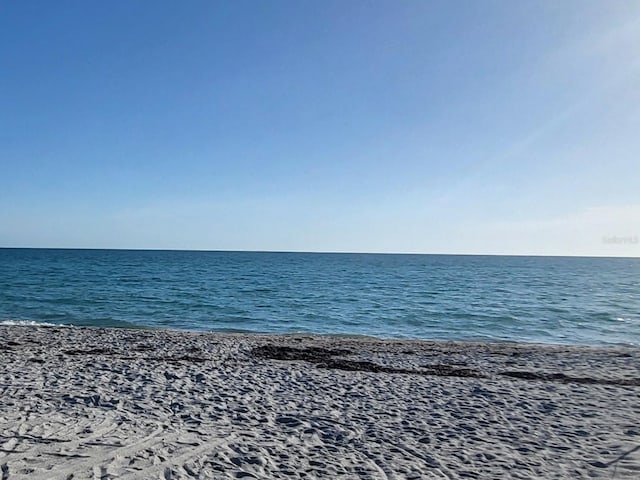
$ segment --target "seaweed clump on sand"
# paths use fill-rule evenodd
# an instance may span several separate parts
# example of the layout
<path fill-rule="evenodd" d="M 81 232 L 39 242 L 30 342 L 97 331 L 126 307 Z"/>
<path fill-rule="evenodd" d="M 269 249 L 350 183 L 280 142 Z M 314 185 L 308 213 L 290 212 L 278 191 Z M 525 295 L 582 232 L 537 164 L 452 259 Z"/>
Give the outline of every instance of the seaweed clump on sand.
<path fill-rule="evenodd" d="M 419 370 L 391 367 L 368 361 L 337 358 L 346 355 L 353 355 L 352 351 L 344 349 L 329 349 L 318 347 L 299 348 L 295 347 L 270 345 L 264 345 L 253 348 L 251 352 L 255 358 L 272 360 L 295 361 L 304 361 L 315 364 L 319 368 L 377 373 L 404 374 L 445 376 L 481 378 L 485 376 L 477 370 L 462 368 L 457 368 L 447 365 L 431 365 Z"/>

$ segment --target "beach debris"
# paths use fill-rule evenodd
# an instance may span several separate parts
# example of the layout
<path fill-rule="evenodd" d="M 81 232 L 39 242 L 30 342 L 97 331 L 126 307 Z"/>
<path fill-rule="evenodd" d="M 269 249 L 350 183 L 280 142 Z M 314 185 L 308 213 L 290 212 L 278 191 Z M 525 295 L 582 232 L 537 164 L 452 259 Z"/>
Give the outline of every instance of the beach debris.
<path fill-rule="evenodd" d="M 564 383 L 592 384 L 601 385 L 632 386 L 640 386 L 640 378 L 622 379 L 609 379 L 585 377 L 575 377 L 567 375 L 563 373 L 540 373 L 525 371 L 507 371 L 499 373 L 501 375 L 513 378 L 528 380 L 548 381 Z"/>
<path fill-rule="evenodd" d="M 449 365 L 432 365 L 424 366 L 421 370 L 391 367 L 364 360 L 353 360 L 336 357 L 353 354 L 352 350 L 340 349 L 327 349 L 319 347 L 309 347 L 305 348 L 271 345 L 262 345 L 254 348 L 251 352 L 254 357 L 263 359 L 293 361 L 305 361 L 315 364 L 318 368 L 333 369 L 347 371 L 358 371 L 376 373 L 426 375 L 479 378 L 484 377 L 482 373 L 476 370 L 465 368 L 456 368 Z"/>
<path fill-rule="evenodd" d="M 111 355 L 117 353 L 112 350 L 104 348 L 93 348 L 89 349 L 73 349 L 63 350 L 64 354 L 73 356 L 78 355 Z"/>

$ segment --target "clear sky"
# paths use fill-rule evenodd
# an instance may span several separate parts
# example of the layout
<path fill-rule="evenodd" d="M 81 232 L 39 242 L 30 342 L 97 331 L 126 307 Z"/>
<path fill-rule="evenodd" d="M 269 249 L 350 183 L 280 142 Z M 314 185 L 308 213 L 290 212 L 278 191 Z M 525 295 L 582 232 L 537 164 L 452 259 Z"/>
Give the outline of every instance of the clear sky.
<path fill-rule="evenodd" d="M 0 1 L 0 247 L 63 247 L 587 255 L 640 256 L 640 2 L 611 0 L 471 1 L 382 0 L 162 1 L 158 0 L 58 1 Z"/>

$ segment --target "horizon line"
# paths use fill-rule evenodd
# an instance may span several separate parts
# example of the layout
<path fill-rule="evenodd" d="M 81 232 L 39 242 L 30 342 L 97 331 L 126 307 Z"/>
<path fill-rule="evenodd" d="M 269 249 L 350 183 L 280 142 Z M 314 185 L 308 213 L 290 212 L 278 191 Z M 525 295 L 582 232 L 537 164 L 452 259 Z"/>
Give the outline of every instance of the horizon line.
<path fill-rule="evenodd" d="M 587 255 L 557 254 L 536 254 L 514 253 L 458 253 L 397 252 L 357 251 L 316 251 L 294 250 L 239 250 L 217 249 L 199 249 L 195 248 L 191 249 L 167 248 L 129 248 L 117 247 L 113 248 L 97 247 L 26 247 L 0 246 L 0 250 L 72 250 L 95 251 L 127 251 L 150 252 L 190 252 L 213 253 L 269 253 L 292 254 L 316 254 L 323 255 L 327 254 L 348 255 L 414 255 L 437 256 L 481 256 L 504 257 L 530 257 L 553 258 L 608 258 L 631 259 L 640 259 L 640 256 Z"/>

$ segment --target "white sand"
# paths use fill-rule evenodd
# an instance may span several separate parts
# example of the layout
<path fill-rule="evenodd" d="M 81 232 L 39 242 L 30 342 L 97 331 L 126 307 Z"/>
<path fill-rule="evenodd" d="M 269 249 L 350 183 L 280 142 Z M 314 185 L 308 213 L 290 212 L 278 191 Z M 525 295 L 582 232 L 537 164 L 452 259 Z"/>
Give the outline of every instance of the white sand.
<path fill-rule="evenodd" d="M 424 342 L 401 342 L 310 337 L 220 335 L 122 330 L 0 326 L 0 478 L 58 479 L 301 478 L 440 479 L 577 478 L 640 479 L 640 353 L 639 349 L 554 347 Z M 283 351 L 276 348 L 251 351 L 261 344 L 302 349 Z M 522 372 L 537 379 L 510 378 L 504 372 Z M 264 356 L 294 357 L 303 355 L 309 360 L 272 360 Z M 322 349 L 350 350 L 331 357 Z"/>

